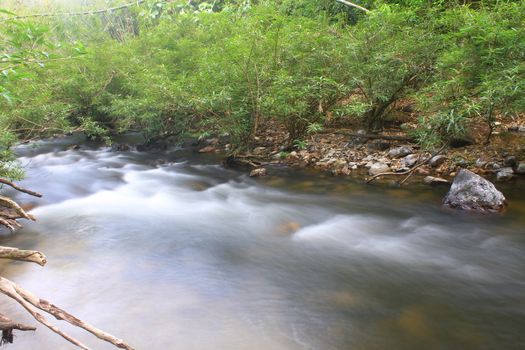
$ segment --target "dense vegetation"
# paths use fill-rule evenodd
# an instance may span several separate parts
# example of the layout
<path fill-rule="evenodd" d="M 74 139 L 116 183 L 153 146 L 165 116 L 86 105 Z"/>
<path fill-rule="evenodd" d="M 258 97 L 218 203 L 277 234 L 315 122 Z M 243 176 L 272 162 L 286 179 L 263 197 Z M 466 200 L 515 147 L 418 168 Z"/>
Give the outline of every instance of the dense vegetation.
<path fill-rule="evenodd" d="M 426 147 L 433 147 L 463 134 L 469 121 L 488 125 L 487 142 L 496 118 L 522 118 L 525 108 L 525 2 L 500 0 L 460 1 L 361 1 L 367 12 L 330 0 L 236 1 L 145 2 L 140 5 L 95 15 L 16 18 L 13 13 L 3 11 L 0 32 L 0 131 L 0 140 L 4 167 L 0 172 L 16 177 L 18 173 L 12 169 L 8 149 L 16 140 L 75 130 L 110 141 L 112 133 L 142 129 L 150 145 L 169 138 L 176 140 L 188 135 L 211 134 L 228 135 L 236 150 L 249 147 L 264 120 L 275 120 L 287 128 L 290 144 L 326 126 L 361 124 L 370 131 L 380 130 L 395 118 L 392 112 L 398 103 L 409 101 L 420 117 L 417 125 L 403 125 Z"/>

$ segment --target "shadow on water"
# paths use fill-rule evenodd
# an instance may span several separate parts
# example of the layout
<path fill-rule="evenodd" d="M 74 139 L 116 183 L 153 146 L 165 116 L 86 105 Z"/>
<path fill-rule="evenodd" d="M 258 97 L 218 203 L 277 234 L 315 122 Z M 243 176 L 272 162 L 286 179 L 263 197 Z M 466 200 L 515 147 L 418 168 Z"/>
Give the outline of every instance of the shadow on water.
<path fill-rule="evenodd" d="M 163 153 L 112 152 L 90 144 L 78 150 L 67 150 L 68 146 L 82 141 L 70 138 L 19 148 L 20 160 L 27 165 L 28 178 L 23 184 L 46 195 L 32 212 L 39 219 L 14 235 L 2 235 L 0 244 L 42 250 L 49 258 L 45 269 L 21 263 L 2 264 L 2 274 L 103 329 L 122 337 L 139 349 L 451 349 L 520 349 L 525 347 L 525 209 L 523 185 L 502 187 L 511 204 L 507 213 L 496 216 L 482 216 L 443 210 L 439 204 L 443 193 L 420 186 L 398 188 L 387 185 L 367 186 L 359 182 L 308 171 L 300 172 L 276 168 L 265 178 L 254 180 L 241 173 L 220 167 L 215 156 L 200 156 L 179 148 Z M 12 349 L 70 349 L 60 338 L 42 327 L 34 334 L 20 334 Z M 32 322 L 19 307 L 4 299 L 2 309 L 13 318 Z M 96 349 L 111 349 L 78 330 L 63 327 Z"/>

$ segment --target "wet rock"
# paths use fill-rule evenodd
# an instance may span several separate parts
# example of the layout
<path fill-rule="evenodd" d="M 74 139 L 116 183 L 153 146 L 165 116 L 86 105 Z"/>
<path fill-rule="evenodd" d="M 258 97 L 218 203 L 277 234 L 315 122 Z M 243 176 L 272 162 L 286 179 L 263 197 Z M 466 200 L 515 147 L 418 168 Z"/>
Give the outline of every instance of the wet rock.
<path fill-rule="evenodd" d="M 432 157 L 429 162 L 430 167 L 435 168 L 439 167 L 442 164 L 447 160 L 447 157 L 443 155 L 437 155 L 433 157 Z"/>
<path fill-rule="evenodd" d="M 505 198 L 501 192 L 497 190 L 495 186 L 490 182 L 482 177 L 466 169 L 461 169 L 456 176 L 449 191 L 443 201 L 444 205 L 454 208 L 465 210 L 497 212 L 501 211 L 505 205 Z"/>
<path fill-rule="evenodd" d="M 137 151 L 141 152 L 156 151 L 160 151 L 167 150 L 168 148 L 168 141 L 164 140 L 153 140 L 151 141 L 141 145 L 136 146 Z"/>
<path fill-rule="evenodd" d="M 388 141 L 377 139 L 379 140 L 374 140 L 370 142 L 367 144 L 367 148 L 370 150 L 384 151 L 388 149 L 391 145 Z"/>
<path fill-rule="evenodd" d="M 497 181 L 507 181 L 511 180 L 514 176 L 514 172 L 512 168 L 510 167 L 507 167 L 499 169 L 496 175 L 497 179 Z"/>
<path fill-rule="evenodd" d="M 507 156 L 504 161 L 504 165 L 505 167 L 509 167 L 513 168 L 516 167 L 517 163 L 517 160 L 515 156 Z"/>
<path fill-rule="evenodd" d="M 424 183 L 432 186 L 443 185 L 450 185 L 450 182 L 447 180 L 442 178 L 430 176 L 426 176 L 424 179 Z"/>
<path fill-rule="evenodd" d="M 205 147 L 204 147 L 198 150 L 199 153 L 211 153 L 216 152 L 217 149 L 214 146 L 210 145 Z"/>
<path fill-rule="evenodd" d="M 487 161 L 481 158 L 477 158 L 475 162 L 475 166 L 479 168 L 483 168 L 486 164 L 487 166 Z"/>
<path fill-rule="evenodd" d="M 424 160 L 417 154 L 410 154 L 406 156 L 401 160 L 401 162 L 402 166 L 406 167 L 411 168 L 418 163 L 419 160 Z"/>
<path fill-rule="evenodd" d="M 256 168 L 251 171 L 249 175 L 251 177 L 260 177 L 265 176 L 267 175 L 267 171 L 266 168 Z"/>
<path fill-rule="evenodd" d="M 525 162 L 521 162 L 517 165 L 515 173 L 516 171 L 516 173 L 521 175 L 525 175 Z"/>
<path fill-rule="evenodd" d="M 389 172 L 391 171 L 390 167 L 386 164 L 381 162 L 375 162 L 377 163 L 373 163 L 369 169 L 368 173 L 372 176 L 382 173 Z"/>
<path fill-rule="evenodd" d="M 402 146 L 391 149 L 388 153 L 388 156 L 391 158 L 399 158 L 404 157 L 410 154 L 414 153 L 412 147 L 408 146 Z"/>
<path fill-rule="evenodd" d="M 116 152 L 121 152 L 130 151 L 131 149 L 130 145 L 126 144 L 113 144 L 111 147 L 111 151 Z"/>
<path fill-rule="evenodd" d="M 79 145 L 76 144 L 68 146 L 66 150 L 78 150 L 82 147 Z"/>
<path fill-rule="evenodd" d="M 490 162 L 492 163 L 488 163 L 487 162 L 486 167 L 493 170 L 497 170 L 502 168 L 502 165 L 500 163 L 494 162 Z"/>

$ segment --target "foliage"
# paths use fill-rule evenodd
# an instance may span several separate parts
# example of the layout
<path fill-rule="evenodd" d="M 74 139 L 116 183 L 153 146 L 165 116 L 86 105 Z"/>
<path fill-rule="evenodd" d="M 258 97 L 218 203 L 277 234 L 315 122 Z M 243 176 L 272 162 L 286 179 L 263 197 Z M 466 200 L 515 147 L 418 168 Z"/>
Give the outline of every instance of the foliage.
<path fill-rule="evenodd" d="M 189 134 L 227 135 L 237 148 L 249 147 L 264 121 L 270 118 L 287 128 L 289 145 L 319 131 L 329 123 L 329 116 L 355 119 L 372 131 L 381 129 L 400 100 L 417 100 L 420 119 L 416 134 L 422 144 L 428 147 L 445 142 L 464 133 L 466 122 L 480 117 L 492 128 L 497 115 L 516 119 L 525 111 L 525 4 L 521 1 L 482 1 L 370 0 L 357 2 L 371 10 L 367 13 L 330 0 L 267 1 L 223 0 L 213 1 L 165 2 L 151 1 L 119 11 L 86 17 L 35 18 L 15 21 L 10 13 L 4 13 L 5 24 L 0 30 L 0 95 L 0 127 L 10 141 L 2 144 L 5 150 L 18 138 L 27 138 L 77 130 L 109 142 L 111 133 L 141 130 L 149 144 L 179 139 Z"/>

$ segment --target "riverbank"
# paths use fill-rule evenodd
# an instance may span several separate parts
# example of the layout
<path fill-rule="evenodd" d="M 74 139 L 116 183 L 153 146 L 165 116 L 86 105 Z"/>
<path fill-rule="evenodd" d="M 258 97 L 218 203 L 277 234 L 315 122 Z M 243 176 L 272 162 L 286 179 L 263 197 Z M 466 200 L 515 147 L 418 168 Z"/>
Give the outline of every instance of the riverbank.
<path fill-rule="evenodd" d="M 275 122 L 267 122 L 255 138 L 253 146 L 250 151 L 239 154 L 234 158 L 229 159 L 228 164 L 236 166 L 245 166 L 253 171 L 251 175 L 258 176 L 265 174 L 264 167 L 282 165 L 301 168 L 310 168 L 328 172 L 336 176 L 347 176 L 370 180 L 374 176 L 385 173 L 391 174 L 376 177 L 377 181 L 402 181 L 410 175 L 406 182 L 412 183 L 425 181 L 431 184 L 450 182 L 460 168 L 466 168 L 480 175 L 499 182 L 509 181 L 525 175 L 525 122 L 518 122 L 499 124 L 495 130 L 490 143 L 486 145 L 477 137 L 469 137 L 462 140 L 455 140 L 450 147 L 432 153 L 424 150 L 412 139 L 399 129 L 389 129 L 383 133 L 371 135 L 360 129 L 328 129 L 312 135 L 290 147 L 285 130 Z M 210 138 L 193 145 L 196 151 L 202 153 L 230 152 L 231 145 L 216 138 Z M 435 178 L 443 180 L 437 182 Z M 435 179 L 432 183 L 430 177 Z"/>

